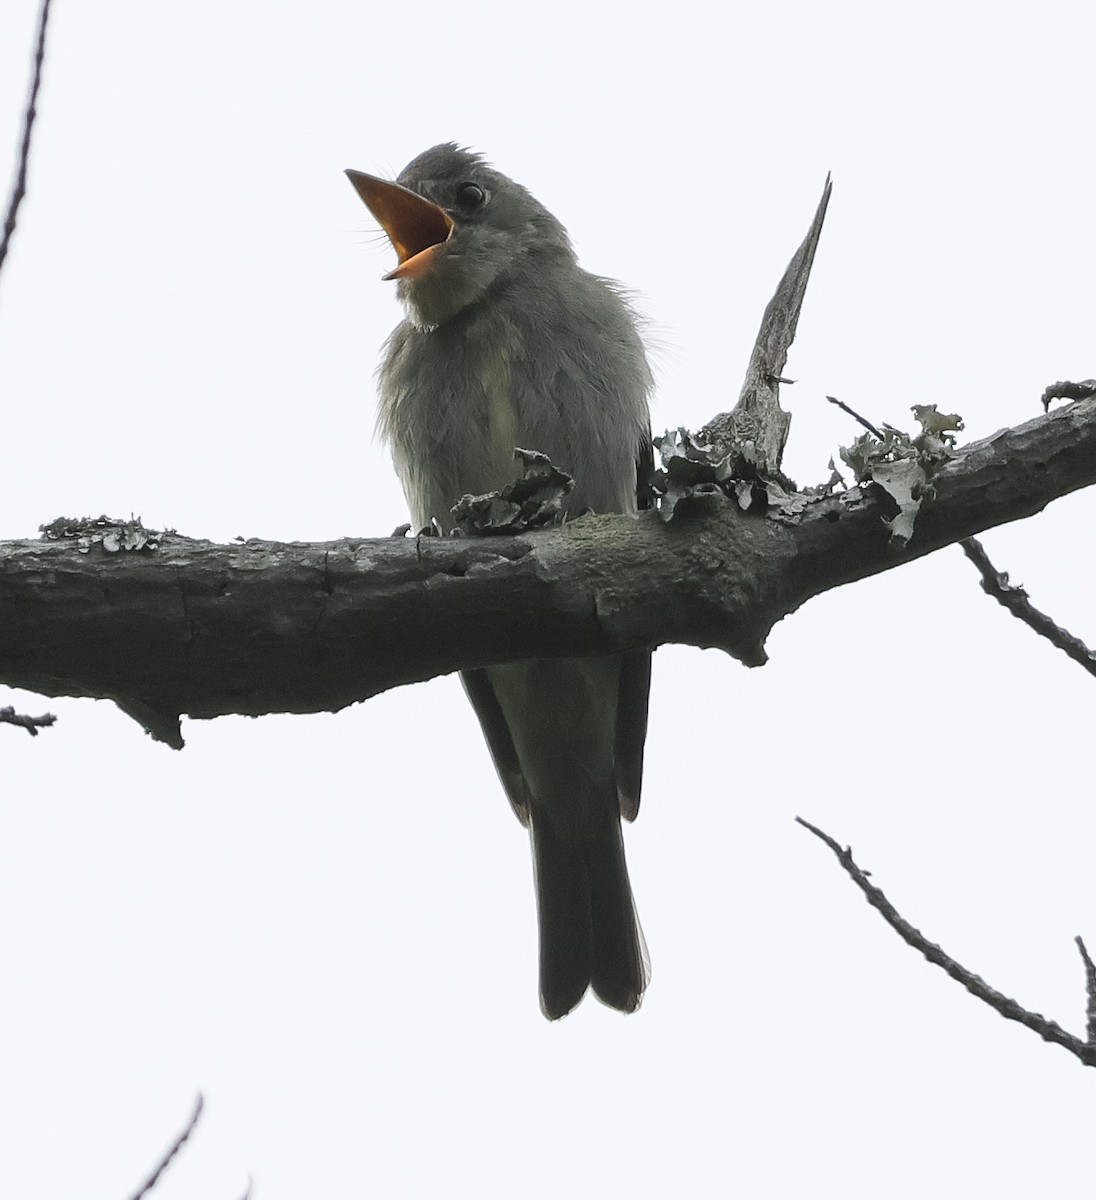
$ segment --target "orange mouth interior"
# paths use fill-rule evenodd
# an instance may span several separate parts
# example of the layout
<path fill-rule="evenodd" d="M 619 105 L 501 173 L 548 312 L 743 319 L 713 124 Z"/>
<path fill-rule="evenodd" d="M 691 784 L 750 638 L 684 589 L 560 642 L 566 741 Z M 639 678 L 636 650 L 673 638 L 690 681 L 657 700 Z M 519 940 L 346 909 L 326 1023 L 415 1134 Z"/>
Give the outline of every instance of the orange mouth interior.
<path fill-rule="evenodd" d="M 453 221 L 443 209 L 404 187 L 354 170 L 347 170 L 347 175 L 358 194 L 384 229 L 399 257 L 399 264 L 385 279 L 417 278 L 428 271 L 441 248 L 448 241 L 454 227 Z"/>

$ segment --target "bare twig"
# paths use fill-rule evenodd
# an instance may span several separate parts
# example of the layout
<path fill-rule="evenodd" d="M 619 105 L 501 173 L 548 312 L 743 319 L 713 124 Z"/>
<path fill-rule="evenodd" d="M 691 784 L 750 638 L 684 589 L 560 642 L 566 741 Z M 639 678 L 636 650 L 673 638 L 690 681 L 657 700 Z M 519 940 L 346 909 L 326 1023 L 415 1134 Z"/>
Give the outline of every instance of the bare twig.
<path fill-rule="evenodd" d="M 38 717 L 32 717 L 28 715 L 16 713 L 11 705 L 0 708 L 0 723 L 6 723 L 25 728 L 31 736 L 37 736 L 39 728 L 52 726 L 56 720 L 55 715 L 48 713 Z"/>
<path fill-rule="evenodd" d="M 1089 988 L 1089 1041 L 1084 1041 L 1068 1033 L 1056 1023 L 1036 1013 L 1029 1012 L 1012 999 L 995 990 L 979 976 L 962 966 L 900 916 L 881 890 L 870 883 L 865 872 L 854 862 L 849 848 L 844 849 L 830 836 L 804 819 L 796 817 L 797 821 L 825 843 L 835 854 L 846 872 L 863 893 L 869 904 L 876 908 L 891 927 L 910 945 L 964 986 L 970 993 L 990 1006 L 1007 1019 L 1016 1021 L 1037 1033 L 1046 1041 L 1059 1045 L 1068 1050 L 1087 1066 L 1096 1066 L 1096 1041 L 1091 1040 L 1094 1002 L 1091 982 Z M 1086 970 L 1090 967 L 1086 957 Z"/>
<path fill-rule="evenodd" d="M 1007 573 L 996 570 L 979 541 L 974 538 L 966 538 L 959 543 L 965 554 L 974 564 L 982 575 L 982 589 L 1006 608 L 1012 615 L 1025 623 L 1038 634 L 1044 637 L 1090 673 L 1096 675 L 1096 654 L 1079 639 L 1059 626 L 1032 605 L 1024 588 L 1009 584 Z"/>
<path fill-rule="evenodd" d="M 1084 964 L 1086 977 L 1086 1038 L 1089 1044 L 1096 1044 L 1096 966 L 1090 956 L 1082 938 L 1078 935 L 1075 939 Z"/>
<path fill-rule="evenodd" d="M 832 396 L 826 396 L 826 400 L 839 408 L 852 417 L 868 431 L 880 441 L 885 441 L 884 434 L 869 421 L 849 406 Z"/>
<path fill-rule="evenodd" d="M 24 117 L 24 124 L 18 170 L 0 240 L 0 268 L 2 268 L 16 223 L 18 211 L 25 194 L 32 130 L 37 113 L 36 104 L 41 82 L 44 59 L 46 32 L 51 0 L 42 0 L 31 89 Z"/>
<path fill-rule="evenodd" d="M 186 1142 L 193 1132 L 201 1115 L 204 1105 L 203 1097 L 199 1092 L 193 1112 L 187 1124 L 171 1146 L 161 1159 L 159 1163 L 141 1189 L 133 1195 L 132 1200 L 140 1200 L 149 1194 L 156 1185 L 161 1175 Z"/>

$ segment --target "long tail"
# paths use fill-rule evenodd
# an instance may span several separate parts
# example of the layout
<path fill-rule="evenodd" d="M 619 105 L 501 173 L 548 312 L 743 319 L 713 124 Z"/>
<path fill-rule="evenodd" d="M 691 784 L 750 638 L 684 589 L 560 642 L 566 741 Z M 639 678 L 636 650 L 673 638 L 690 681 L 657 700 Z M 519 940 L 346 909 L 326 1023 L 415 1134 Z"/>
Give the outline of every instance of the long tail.
<path fill-rule="evenodd" d="M 576 1006 L 590 986 L 602 1002 L 625 1013 L 637 1010 L 649 978 L 647 958 L 628 878 L 619 818 L 613 810 L 593 829 L 560 829 L 548 813 L 533 806 L 530 813 L 540 935 L 540 993 L 542 1010 L 549 1019 L 558 1019 Z"/>

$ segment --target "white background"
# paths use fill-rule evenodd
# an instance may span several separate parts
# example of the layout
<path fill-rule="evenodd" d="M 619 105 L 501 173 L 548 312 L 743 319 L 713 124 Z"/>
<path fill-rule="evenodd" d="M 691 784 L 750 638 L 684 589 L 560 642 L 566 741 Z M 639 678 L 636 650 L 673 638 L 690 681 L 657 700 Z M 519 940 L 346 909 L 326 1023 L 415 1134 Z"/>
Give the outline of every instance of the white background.
<path fill-rule="evenodd" d="M 681 647 L 657 653 L 644 808 L 626 840 L 655 975 L 641 1013 L 625 1019 L 591 1001 L 554 1026 L 539 1015 L 530 859 L 455 679 L 404 689 L 337 715 L 185 723 L 183 753 L 153 743 L 112 705 L 0 693 L 0 701 L 61 718 L 43 737 L 0 728 L 0 1196 L 108 1200 L 132 1193 L 204 1091 L 206 1117 L 156 1199 L 238 1197 L 252 1173 L 260 1200 L 326 1196 L 1089 1197 L 1096 1073 L 983 1007 L 897 940 L 794 816 L 801 813 L 847 843 L 912 922 L 1008 994 L 1081 1032 L 1084 994 L 1074 934 L 1096 939 L 1091 733 L 1096 683 L 984 597 L 960 550 L 816 599 L 773 631 L 764 670 Z M 134 513 L 192 536 L 315 540 L 390 532 L 406 512 L 385 453 L 372 442 L 375 356 L 400 312 L 383 274 L 395 261 L 341 171 L 394 172 L 425 147 L 452 138 L 478 147 L 561 216 L 586 266 L 637 288 L 658 342 L 655 426 L 698 425 L 735 399 L 762 310 L 808 224 L 828 169 L 836 185 L 783 396 L 794 415 L 786 468 L 803 484 L 825 479 L 827 458 L 859 431 L 823 398 L 833 393 L 876 420 L 908 427 L 914 402 L 963 413 L 971 439 L 1036 416 L 1045 384 L 1096 375 L 1092 50 L 1096 13 L 1089 2 L 1035 4 L 535 4 L 60 2 L 55 9 L 28 199 L 0 286 L 1 537 L 28 537 L 53 516 Z M 1094 494 L 985 537 L 992 558 L 1058 619 L 1094 643 Z M 29 0 L 0 6 L 0 143 L 15 155 L 36 12 Z"/>

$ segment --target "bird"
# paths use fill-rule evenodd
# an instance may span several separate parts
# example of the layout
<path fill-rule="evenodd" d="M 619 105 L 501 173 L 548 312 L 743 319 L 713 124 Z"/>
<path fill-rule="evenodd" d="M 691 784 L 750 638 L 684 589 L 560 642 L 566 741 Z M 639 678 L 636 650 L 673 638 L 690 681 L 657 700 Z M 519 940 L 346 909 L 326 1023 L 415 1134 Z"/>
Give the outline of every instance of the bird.
<path fill-rule="evenodd" d="M 397 251 L 398 265 L 382 278 L 393 281 L 406 315 L 384 344 L 378 369 L 377 433 L 389 447 L 417 529 L 444 520 L 461 496 L 497 490 L 515 480 L 515 447 L 540 450 L 575 480 L 564 506 L 567 513 L 636 513 L 651 454 L 649 403 L 653 380 L 634 305 L 620 285 L 582 269 L 563 224 L 527 190 L 468 148 L 449 141 L 420 153 L 393 181 L 351 169 L 346 175 Z M 603 657 L 528 660 L 463 671 L 462 679 L 510 804 L 531 835 L 539 933 L 540 1009 L 552 1021 L 570 1012 L 590 989 L 603 1004 L 626 1013 L 638 1009 L 649 979 L 649 961 L 631 892 L 620 819 L 634 820 L 639 808 L 651 670 L 651 651 L 642 649 Z"/>

